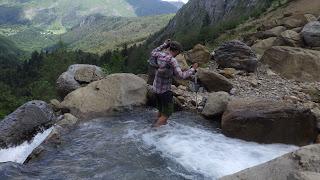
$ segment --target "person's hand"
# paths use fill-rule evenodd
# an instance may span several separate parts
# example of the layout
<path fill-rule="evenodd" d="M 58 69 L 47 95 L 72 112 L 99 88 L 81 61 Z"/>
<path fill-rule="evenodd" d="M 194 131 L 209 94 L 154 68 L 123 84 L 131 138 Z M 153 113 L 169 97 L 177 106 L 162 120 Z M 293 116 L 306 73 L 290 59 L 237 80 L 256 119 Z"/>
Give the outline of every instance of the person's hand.
<path fill-rule="evenodd" d="M 199 66 L 199 64 L 198 63 L 194 63 L 192 66 L 193 70 L 194 68 L 196 71 Z"/>

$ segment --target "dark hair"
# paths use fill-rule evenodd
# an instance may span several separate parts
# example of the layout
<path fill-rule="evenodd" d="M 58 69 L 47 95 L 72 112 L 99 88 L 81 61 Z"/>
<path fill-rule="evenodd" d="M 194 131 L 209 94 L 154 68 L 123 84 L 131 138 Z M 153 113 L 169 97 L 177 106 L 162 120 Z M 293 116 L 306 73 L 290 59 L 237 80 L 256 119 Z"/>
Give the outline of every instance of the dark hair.
<path fill-rule="evenodd" d="M 175 41 L 173 41 L 169 43 L 169 48 L 171 51 L 175 51 L 182 52 L 183 51 L 183 47 L 182 46 L 179 42 Z"/>

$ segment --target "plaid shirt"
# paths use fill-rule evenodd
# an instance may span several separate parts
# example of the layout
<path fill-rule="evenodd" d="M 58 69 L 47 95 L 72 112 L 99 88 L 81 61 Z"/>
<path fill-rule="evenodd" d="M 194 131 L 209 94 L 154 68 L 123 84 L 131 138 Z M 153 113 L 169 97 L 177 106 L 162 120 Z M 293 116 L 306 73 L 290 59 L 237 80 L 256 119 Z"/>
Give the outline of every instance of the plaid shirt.
<path fill-rule="evenodd" d="M 157 58 L 158 61 L 166 61 L 172 68 L 174 75 L 178 77 L 178 78 L 185 79 L 191 76 L 195 71 L 193 68 L 183 72 L 182 71 L 177 61 L 170 53 L 162 51 L 166 46 L 167 45 L 165 42 L 164 44 L 153 50 L 151 54 L 152 57 Z M 158 94 L 161 94 L 167 91 L 170 91 L 171 89 L 172 82 L 172 78 L 164 78 L 157 76 L 158 72 L 156 72 L 156 75 L 153 83 L 153 87 L 154 91 Z"/>

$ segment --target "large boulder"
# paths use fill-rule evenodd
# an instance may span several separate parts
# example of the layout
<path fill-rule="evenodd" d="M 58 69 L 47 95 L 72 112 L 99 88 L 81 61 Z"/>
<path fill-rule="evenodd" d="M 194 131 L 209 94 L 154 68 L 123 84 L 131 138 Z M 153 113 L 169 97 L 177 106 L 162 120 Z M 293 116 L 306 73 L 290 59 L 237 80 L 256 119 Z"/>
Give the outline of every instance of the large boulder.
<path fill-rule="evenodd" d="M 221 68 L 234 68 L 240 70 L 244 70 L 249 72 L 253 72 L 256 70 L 258 61 L 256 55 L 252 49 L 244 43 L 240 41 L 236 40 L 234 40 L 225 43 L 221 46 L 215 51 L 214 59 L 218 64 L 220 69 Z"/>
<path fill-rule="evenodd" d="M 203 86 L 204 87 L 210 92 L 216 92 L 220 91 L 231 92 L 229 91 L 233 88 L 233 84 L 225 77 L 224 76 L 214 72 L 207 69 L 199 68 L 197 74 L 200 81 Z"/>
<path fill-rule="evenodd" d="M 186 57 L 188 62 L 194 63 L 205 64 L 209 62 L 211 58 L 211 55 L 208 49 L 204 46 L 200 44 L 197 44 L 194 48 L 186 53 Z"/>
<path fill-rule="evenodd" d="M 303 44 L 303 40 L 299 33 L 296 32 L 292 30 L 287 30 L 283 32 L 282 32 L 280 36 L 281 38 L 285 44 L 286 45 L 294 47 L 301 47 Z"/>
<path fill-rule="evenodd" d="M 121 109 L 133 106 L 143 105 L 146 103 L 147 95 L 147 85 L 145 81 L 141 78 L 135 75 L 131 74 L 119 73 L 121 74 L 114 74 L 110 75 L 103 79 L 89 84 L 88 86 L 80 88 L 72 92 L 66 96 L 64 100 L 61 104 L 64 109 L 69 109 L 72 114 L 81 119 L 85 119 L 97 117 L 106 115 L 114 110 L 121 110 Z"/>
<path fill-rule="evenodd" d="M 95 65 L 80 64 L 70 65 L 67 71 L 60 75 L 58 79 L 57 78 L 56 86 L 58 94 L 62 99 L 68 94 L 73 91 L 89 83 L 102 79 L 104 76 L 104 74 L 100 67 L 94 66 Z"/>
<path fill-rule="evenodd" d="M 286 154 L 280 157 L 260 165 L 241 171 L 237 173 L 220 178 L 220 180 L 281 180 L 318 180 L 320 176 L 320 143 L 315 145 L 311 145 L 303 147 L 297 151 Z"/>
<path fill-rule="evenodd" d="M 202 112 L 202 116 L 203 115 L 206 117 L 213 117 L 218 116 L 223 114 L 223 113 L 227 107 L 228 103 L 231 99 L 231 97 L 228 93 L 224 92 L 215 92 L 208 95 L 207 101 Z"/>
<path fill-rule="evenodd" d="M 303 38 L 305 42 L 308 46 L 315 47 L 320 47 L 320 22 L 318 21 L 314 21 L 305 25 L 301 33 L 302 33 Z"/>
<path fill-rule="evenodd" d="M 317 135 L 316 118 L 310 109 L 300 108 L 294 105 L 282 102 L 260 99 L 239 98 L 234 100 L 229 103 L 227 109 L 223 115 L 222 120 L 222 130 L 225 135 L 230 137 L 243 139 L 244 140 L 253 141 L 261 143 L 278 143 L 293 144 L 302 146 L 311 143 L 316 139 Z"/>
<path fill-rule="evenodd" d="M 261 62 L 269 65 L 271 69 L 279 73 L 282 77 L 299 81 L 320 81 L 320 52 L 318 51 L 310 50 L 299 48 L 279 46 L 275 46 L 266 51 L 261 59 Z"/>
<path fill-rule="evenodd" d="M 11 146 L 17 145 L 23 142 L 32 138 L 34 134 L 42 128 L 53 124 L 56 119 L 53 111 L 51 107 L 46 103 L 42 101 L 30 101 L 20 107 L 0 122 L 0 148 L 5 148 Z"/>
<path fill-rule="evenodd" d="M 257 43 L 252 46 L 252 49 L 257 53 L 261 55 L 263 55 L 265 51 L 269 49 L 274 46 L 279 46 L 283 44 L 283 41 L 280 39 L 276 37 L 272 37 L 262 40 L 257 41 Z"/>

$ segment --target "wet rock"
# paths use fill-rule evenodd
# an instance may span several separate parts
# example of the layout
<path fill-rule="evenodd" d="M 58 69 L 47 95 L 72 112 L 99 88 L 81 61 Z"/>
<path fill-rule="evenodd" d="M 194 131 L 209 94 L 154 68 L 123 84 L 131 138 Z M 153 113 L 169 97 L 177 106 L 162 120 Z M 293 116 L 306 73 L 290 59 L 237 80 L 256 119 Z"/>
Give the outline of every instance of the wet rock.
<path fill-rule="evenodd" d="M 309 82 L 316 81 L 320 81 L 320 52 L 318 51 L 303 49 L 302 48 L 286 47 L 275 46 L 266 51 L 261 59 L 261 62 L 269 65 L 272 70 L 280 74 L 282 77 L 299 81 L 305 81 Z"/>
<path fill-rule="evenodd" d="M 84 119 L 98 117 L 108 114 L 115 110 L 122 110 L 129 107 L 134 106 L 145 105 L 147 100 L 147 85 L 145 81 L 137 76 L 132 74 L 118 73 L 120 74 L 113 74 L 108 76 L 102 80 L 91 83 L 87 86 L 76 90 L 67 95 L 62 103 L 61 103 L 63 107 L 70 110 L 70 113 L 81 119 Z"/>
<path fill-rule="evenodd" d="M 204 46 L 200 44 L 197 44 L 193 49 L 187 52 L 186 57 L 188 62 L 194 63 L 205 64 L 209 62 L 211 58 L 211 55 L 208 49 Z"/>
<path fill-rule="evenodd" d="M 42 101 L 30 101 L 20 107 L 0 122 L 0 148 L 6 148 L 12 145 L 17 145 L 27 140 L 30 140 L 37 131 L 43 127 L 47 127 L 54 123 L 56 118 L 52 109 L 48 104 Z"/>
<path fill-rule="evenodd" d="M 315 47 L 320 47 L 320 22 L 318 21 L 313 21 L 304 26 L 304 27 L 301 33 L 305 42 L 308 46 Z"/>
<path fill-rule="evenodd" d="M 246 179 L 251 180 L 255 179 L 256 180 L 260 179 L 293 180 L 314 180 L 319 179 L 320 165 L 320 144 L 312 145 L 303 147 L 295 152 L 289 153 L 273 160 L 265 163 L 239 172 L 231 175 L 220 178 L 220 180 L 242 180 Z"/>
<path fill-rule="evenodd" d="M 231 99 L 230 95 L 228 93 L 224 92 L 216 92 L 214 93 L 210 93 L 208 97 L 207 101 L 202 112 L 202 116 L 203 115 L 206 117 L 212 117 L 220 115 L 224 112 L 227 107 L 227 105 Z"/>
<path fill-rule="evenodd" d="M 65 114 L 64 115 L 64 116 L 62 120 L 57 123 L 57 125 L 61 126 L 62 127 L 71 126 L 77 123 L 79 119 L 72 115 L 73 114 L 67 113 Z"/>
<path fill-rule="evenodd" d="M 291 30 L 287 30 L 282 33 L 281 34 L 280 36 L 283 41 L 285 44 L 286 45 L 294 47 L 299 47 L 303 45 L 303 41 L 301 35 L 296 32 Z"/>
<path fill-rule="evenodd" d="M 316 117 L 312 114 L 310 110 L 290 104 L 279 101 L 273 101 L 265 99 L 257 99 L 241 98 L 231 101 L 228 105 L 227 109 L 224 113 L 222 119 L 222 127 L 223 133 L 227 136 L 240 139 L 262 143 L 278 143 L 293 144 L 301 146 L 306 145 L 314 141 L 317 135 L 316 121 Z"/>
<path fill-rule="evenodd" d="M 93 65 L 80 64 L 70 65 L 67 71 L 60 75 L 58 79 L 57 78 L 56 86 L 58 94 L 62 99 L 68 94 L 73 91 L 79 88 L 84 84 L 88 84 L 89 83 L 103 78 L 104 76 L 103 72 L 102 72 L 101 68 Z"/>
<path fill-rule="evenodd" d="M 287 28 L 283 26 L 278 26 L 276 27 L 275 27 L 271 29 L 267 30 L 263 32 L 263 37 L 264 39 L 272 37 L 276 37 L 280 36 L 280 34 L 286 30 L 287 30 Z"/>
<path fill-rule="evenodd" d="M 253 50 L 257 53 L 261 55 L 263 55 L 264 52 L 274 46 L 278 46 L 283 45 L 284 42 L 280 39 L 276 37 L 270 37 L 270 38 L 262 40 L 259 40 L 256 44 L 255 43 L 252 47 Z"/>
<path fill-rule="evenodd" d="M 206 69 L 200 68 L 198 70 L 198 76 L 199 80 L 204 87 L 210 92 L 214 92 L 221 91 L 230 92 L 230 91 L 233 87 L 233 85 L 228 79 L 221 75 L 212 71 Z"/>
<path fill-rule="evenodd" d="M 221 46 L 215 51 L 214 59 L 218 64 L 220 69 L 221 68 L 234 68 L 238 70 L 245 70 L 249 72 L 253 72 L 256 70 L 257 64 L 257 57 L 253 50 L 248 46 L 242 42 L 237 40 L 233 40 L 225 43 Z"/>

